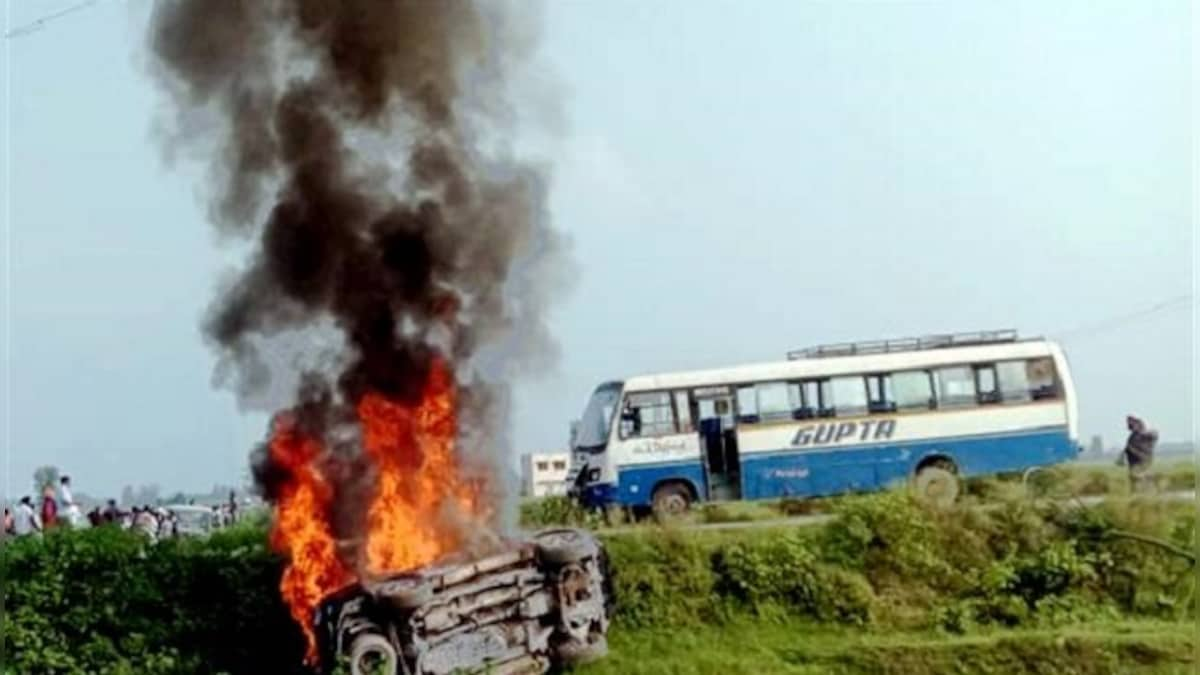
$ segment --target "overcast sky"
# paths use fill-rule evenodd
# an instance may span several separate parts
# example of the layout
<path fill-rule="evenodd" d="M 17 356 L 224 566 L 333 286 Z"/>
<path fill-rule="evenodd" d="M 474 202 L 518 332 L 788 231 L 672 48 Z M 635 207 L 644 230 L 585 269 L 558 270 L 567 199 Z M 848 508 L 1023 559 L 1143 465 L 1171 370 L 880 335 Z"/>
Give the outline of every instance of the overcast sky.
<path fill-rule="evenodd" d="M 1077 380 L 1083 432 L 1119 444 L 1124 413 L 1137 411 L 1171 440 L 1192 434 L 1195 302 L 1184 299 L 1194 287 L 1192 19 L 1187 1 L 1126 2 L 563 2 L 548 4 L 540 63 L 561 97 L 566 132 L 553 155 L 552 214 L 574 241 L 578 281 L 551 318 L 564 353 L 558 370 L 522 387 L 512 428 L 520 451 L 558 448 L 596 383 L 643 372 L 771 360 L 811 343 L 1005 327 L 1062 337 Z M 115 496 L 124 484 L 160 483 L 167 492 L 242 480 L 247 449 L 265 430 L 263 419 L 239 414 L 232 396 L 210 386 L 214 359 L 199 334 L 199 321 L 226 261 L 207 225 L 197 173 L 166 168 L 150 132 L 161 99 L 145 73 L 143 48 L 148 2 L 101 1 L 5 43 L 10 259 L 6 259 L 9 399 L 7 487 L 27 492 L 34 466 L 52 462 L 72 474 L 83 492 Z M 69 0 L 6 1 L 12 28 L 74 4 Z M 1133 321 L 1120 318 L 1174 299 L 1176 303 Z"/>

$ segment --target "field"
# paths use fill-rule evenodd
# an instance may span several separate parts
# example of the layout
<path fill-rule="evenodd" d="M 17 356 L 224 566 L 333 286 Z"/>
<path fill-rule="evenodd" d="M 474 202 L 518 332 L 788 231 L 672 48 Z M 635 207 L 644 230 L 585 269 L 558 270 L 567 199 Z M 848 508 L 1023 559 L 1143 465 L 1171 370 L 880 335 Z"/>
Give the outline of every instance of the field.
<path fill-rule="evenodd" d="M 600 530 L 612 559 L 617 601 L 608 659 L 577 669 L 579 673 L 1150 673 L 1191 672 L 1195 665 L 1197 602 L 1194 564 L 1196 511 L 1193 503 L 1121 496 L 1119 480 L 1112 484 L 1115 497 L 1090 508 L 1070 501 L 1031 498 L 1030 491 L 1003 484 L 977 491 L 956 508 L 933 511 L 901 491 L 825 501 L 829 520 L 805 528 L 785 525 L 711 531 L 649 524 Z M 109 675 L 187 673 L 300 673 L 301 638 L 276 593 L 281 561 L 265 549 L 263 524 L 249 524 L 202 541 L 171 541 L 152 546 L 126 532 L 107 530 L 54 533 L 44 539 L 12 540 L 5 548 L 5 673 L 100 673 Z M 1045 487 L 1056 493 L 1094 478 L 1063 474 Z M 574 519 L 580 515 L 550 501 L 536 513 Z"/>

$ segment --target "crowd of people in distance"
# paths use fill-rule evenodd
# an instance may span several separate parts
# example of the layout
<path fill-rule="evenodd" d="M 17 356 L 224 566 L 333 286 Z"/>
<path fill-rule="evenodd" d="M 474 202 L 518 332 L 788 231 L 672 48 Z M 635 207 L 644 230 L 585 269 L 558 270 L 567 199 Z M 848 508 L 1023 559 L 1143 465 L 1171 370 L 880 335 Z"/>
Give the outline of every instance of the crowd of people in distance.
<path fill-rule="evenodd" d="M 70 476 L 60 477 L 57 493 L 53 485 L 44 485 L 40 501 L 36 506 L 30 495 L 23 496 L 14 508 L 4 507 L 4 531 L 7 536 L 31 536 L 57 528 L 79 528 L 111 526 L 138 532 L 153 540 L 179 536 L 183 534 L 228 527 L 238 520 L 239 512 L 235 493 L 231 492 L 227 503 L 211 506 L 211 510 L 191 504 L 183 515 L 177 507 L 143 505 L 124 510 L 111 498 L 103 508 L 96 506 L 84 514 L 72 494 Z"/>

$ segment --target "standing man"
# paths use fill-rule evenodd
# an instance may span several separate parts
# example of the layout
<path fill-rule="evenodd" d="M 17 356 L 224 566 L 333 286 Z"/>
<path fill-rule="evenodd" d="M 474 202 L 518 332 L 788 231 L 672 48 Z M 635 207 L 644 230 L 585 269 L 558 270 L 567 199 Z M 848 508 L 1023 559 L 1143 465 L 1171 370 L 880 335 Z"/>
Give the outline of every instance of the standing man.
<path fill-rule="evenodd" d="M 39 521 L 38 516 L 33 506 L 31 498 L 27 495 L 22 498 L 17 506 L 14 518 L 14 533 L 18 536 L 28 535 L 33 534 L 41 530 L 41 524 Z"/>
<path fill-rule="evenodd" d="M 54 527 L 58 524 L 58 506 L 54 497 L 55 491 L 52 484 L 47 484 L 43 490 L 43 496 L 41 508 L 41 523 L 44 530 L 50 529 Z"/>
<path fill-rule="evenodd" d="M 73 496 L 70 485 L 70 477 L 64 474 L 60 479 L 59 498 L 65 521 L 71 528 L 78 528 L 82 526 L 83 520 L 83 516 L 80 508 L 73 498 Z"/>
<path fill-rule="evenodd" d="M 104 523 L 120 525 L 121 513 L 114 499 L 108 499 L 106 508 L 102 513 Z"/>
<path fill-rule="evenodd" d="M 1130 432 L 1121 460 L 1128 466 L 1131 492 L 1136 493 L 1144 490 L 1151 482 L 1150 468 L 1152 464 L 1154 451 L 1158 438 L 1157 432 L 1148 428 L 1143 420 L 1132 415 L 1127 415 L 1127 427 Z"/>
<path fill-rule="evenodd" d="M 148 505 L 145 505 L 139 510 L 135 508 L 135 514 L 133 527 L 148 537 L 151 541 L 155 541 L 158 536 L 159 524 L 155 515 Z"/>

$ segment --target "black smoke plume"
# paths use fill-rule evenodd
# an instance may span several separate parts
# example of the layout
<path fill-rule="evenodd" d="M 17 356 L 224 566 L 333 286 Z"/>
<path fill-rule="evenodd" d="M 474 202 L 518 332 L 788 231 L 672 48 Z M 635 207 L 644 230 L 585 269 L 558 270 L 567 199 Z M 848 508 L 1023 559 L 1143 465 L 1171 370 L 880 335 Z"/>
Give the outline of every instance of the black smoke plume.
<path fill-rule="evenodd" d="M 561 237 L 546 222 L 544 175 L 538 168 L 517 160 L 505 139 L 514 124 L 508 74 L 531 53 L 530 17 L 517 13 L 524 5 L 493 6 L 454 0 L 175 0 L 156 4 L 150 30 L 155 73 L 174 105 L 164 140 L 170 148 L 198 144 L 210 157 L 210 217 L 221 235 L 251 241 L 250 258 L 216 298 L 203 329 L 219 353 L 217 376 L 246 402 L 285 382 L 290 410 L 337 449 L 331 429 L 343 425 L 359 396 L 370 390 L 400 399 L 415 397 L 435 354 L 449 360 L 464 384 L 460 400 L 461 450 L 493 469 L 501 468 L 507 393 L 502 384 L 520 364 L 535 365 L 556 352 L 542 318 L 564 256 Z M 259 452 L 255 473 L 269 498 L 273 471 Z M 320 358 L 303 361 L 280 355 L 321 343 Z M 487 374 L 483 363 L 503 363 L 507 372 Z"/>

